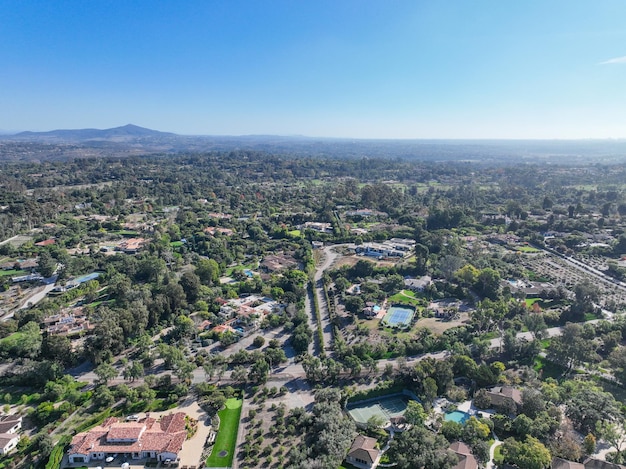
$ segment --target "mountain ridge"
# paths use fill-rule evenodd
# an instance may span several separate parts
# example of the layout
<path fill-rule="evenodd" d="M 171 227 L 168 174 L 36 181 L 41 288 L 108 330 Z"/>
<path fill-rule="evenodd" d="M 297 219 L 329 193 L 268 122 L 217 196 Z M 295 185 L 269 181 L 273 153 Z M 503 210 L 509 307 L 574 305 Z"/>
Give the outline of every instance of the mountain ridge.
<path fill-rule="evenodd" d="M 177 136 L 177 134 L 159 131 L 150 129 L 132 124 L 127 124 L 122 126 L 105 129 L 88 128 L 82 129 L 59 129 L 41 132 L 26 131 L 4 136 L 19 139 L 47 139 L 77 141 L 84 141 L 106 139 L 123 139 L 163 137 L 172 137 Z"/>

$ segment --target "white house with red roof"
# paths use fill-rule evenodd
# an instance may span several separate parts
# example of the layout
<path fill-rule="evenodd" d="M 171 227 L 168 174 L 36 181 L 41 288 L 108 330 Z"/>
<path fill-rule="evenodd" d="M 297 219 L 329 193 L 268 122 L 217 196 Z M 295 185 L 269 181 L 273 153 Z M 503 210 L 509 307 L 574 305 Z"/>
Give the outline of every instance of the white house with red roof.
<path fill-rule="evenodd" d="M 187 435 L 185 423 L 185 413 L 180 412 L 163 416 L 158 422 L 153 418 L 148 417 L 135 422 L 122 422 L 115 417 L 107 418 L 101 425 L 97 426 L 86 432 L 80 433 L 73 437 L 68 455 L 69 463 L 85 463 L 95 460 L 103 460 L 110 456 L 117 455 L 122 455 L 129 459 L 155 459 L 159 461 L 176 461 Z"/>

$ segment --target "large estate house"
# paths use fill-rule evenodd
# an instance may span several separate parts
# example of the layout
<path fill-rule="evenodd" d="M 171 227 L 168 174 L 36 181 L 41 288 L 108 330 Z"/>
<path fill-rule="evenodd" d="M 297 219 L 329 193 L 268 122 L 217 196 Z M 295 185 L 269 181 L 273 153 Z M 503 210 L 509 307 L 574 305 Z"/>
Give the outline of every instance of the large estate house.
<path fill-rule="evenodd" d="M 105 460 L 107 457 L 121 455 L 130 460 L 147 459 L 155 459 L 159 461 L 176 461 L 187 435 L 185 420 L 185 413 L 179 412 L 163 416 L 158 422 L 153 418 L 147 417 L 138 421 L 122 422 L 116 417 L 107 418 L 103 423 L 86 432 L 79 433 L 73 437 L 68 455 L 69 463 L 87 463 L 94 460 Z"/>

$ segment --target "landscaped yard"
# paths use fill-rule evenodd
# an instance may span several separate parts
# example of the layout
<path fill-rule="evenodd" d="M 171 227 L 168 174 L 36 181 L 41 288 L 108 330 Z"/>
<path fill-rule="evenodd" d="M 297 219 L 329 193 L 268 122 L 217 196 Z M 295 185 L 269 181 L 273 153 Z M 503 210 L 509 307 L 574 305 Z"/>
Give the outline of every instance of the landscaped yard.
<path fill-rule="evenodd" d="M 206 467 L 229 467 L 232 465 L 242 405 L 242 399 L 231 398 L 226 401 L 225 408 L 218 412 L 220 423 L 219 431 L 212 451 L 206 462 Z"/>
<path fill-rule="evenodd" d="M 392 296 L 388 300 L 388 304 L 404 304 L 413 306 L 417 306 L 423 304 L 423 300 L 416 297 L 414 292 L 407 290 L 401 290 L 401 291 Z"/>

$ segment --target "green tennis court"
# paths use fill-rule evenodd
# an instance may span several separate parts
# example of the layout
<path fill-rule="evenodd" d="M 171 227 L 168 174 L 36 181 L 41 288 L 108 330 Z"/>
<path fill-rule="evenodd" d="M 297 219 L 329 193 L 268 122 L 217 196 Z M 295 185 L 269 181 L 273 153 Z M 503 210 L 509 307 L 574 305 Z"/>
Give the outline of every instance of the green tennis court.
<path fill-rule="evenodd" d="M 407 409 L 408 399 L 406 396 L 396 396 L 382 397 L 374 401 L 365 402 L 361 403 L 357 402 L 351 405 L 348 411 L 349 415 L 358 423 L 365 424 L 373 416 L 379 416 L 386 422 L 392 417 L 403 415 Z"/>

